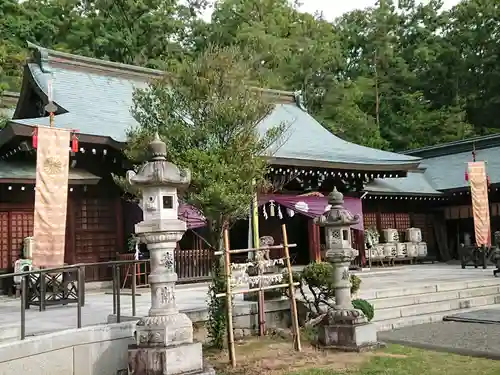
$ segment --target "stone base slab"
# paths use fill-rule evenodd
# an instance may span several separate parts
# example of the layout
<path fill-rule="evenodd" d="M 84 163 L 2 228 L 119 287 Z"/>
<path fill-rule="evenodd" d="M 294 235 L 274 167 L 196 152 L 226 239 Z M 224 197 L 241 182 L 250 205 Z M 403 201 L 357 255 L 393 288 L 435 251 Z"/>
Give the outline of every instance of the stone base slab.
<path fill-rule="evenodd" d="M 375 325 L 370 323 L 355 325 L 345 325 L 341 324 L 335 325 L 319 325 L 318 336 L 319 342 L 322 346 L 351 351 L 360 351 L 364 349 L 378 346 L 377 335 L 377 330 Z"/>
<path fill-rule="evenodd" d="M 199 374 L 211 374 L 209 369 L 204 367 L 202 352 L 202 343 L 190 343 L 176 346 L 141 348 L 136 345 L 130 345 L 128 352 L 128 375 L 168 375 Z"/>
<path fill-rule="evenodd" d="M 193 331 L 192 322 L 186 314 L 182 313 L 176 313 L 174 314 L 159 316 L 149 316 L 141 318 L 137 324 L 136 331 L 137 344 L 142 347 L 157 346 L 175 346 L 183 344 L 188 344 L 193 342 Z"/>

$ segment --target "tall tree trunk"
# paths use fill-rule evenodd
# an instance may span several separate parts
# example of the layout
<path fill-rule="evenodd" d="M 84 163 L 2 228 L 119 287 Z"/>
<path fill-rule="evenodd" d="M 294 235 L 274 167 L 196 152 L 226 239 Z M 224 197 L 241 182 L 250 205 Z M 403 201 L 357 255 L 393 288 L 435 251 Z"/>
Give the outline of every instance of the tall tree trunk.
<path fill-rule="evenodd" d="M 375 49 L 374 56 L 374 69 L 375 91 L 375 103 L 376 109 L 375 107 L 376 119 L 376 124 L 379 132 L 381 131 L 380 126 L 380 96 L 379 92 L 378 71 L 378 61 L 377 52 Z"/>

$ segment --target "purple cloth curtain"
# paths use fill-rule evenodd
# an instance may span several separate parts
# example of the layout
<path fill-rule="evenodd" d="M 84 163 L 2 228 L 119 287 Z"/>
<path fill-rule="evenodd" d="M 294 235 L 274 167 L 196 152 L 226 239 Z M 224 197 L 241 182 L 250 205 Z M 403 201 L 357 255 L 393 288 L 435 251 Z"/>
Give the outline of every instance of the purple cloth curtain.
<path fill-rule="evenodd" d="M 320 216 L 325 212 L 328 205 L 328 197 L 324 196 L 301 196 L 287 195 L 273 194 L 271 195 L 265 195 L 259 196 L 259 206 L 261 206 L 272 201 L 297 213 L 313 218 Z M 358 198 L 348 197 L 344 197 L 344 207 L 353 213 L 359 215 L 359 223 L 353 227 L 354 229 L 363 230 L 362 201 Z"/>
<path fill-rule="evenodd" d="M 180 203 L 178 211 L 178 218 L 183 221 L 185 221 L 189 229 L 193 229 L 203 227 L 206 225 L 206 219 L 199 210 L 192 206 L 184 203 Z"/>
<path fill-rule="evenodd" d="M 206 225 L 206 221 L 203 215 L 194 207 L 188 204 L 180 203 L 178 211 L 178 218 L 181 220 L 186 222 L 188 229 L 193 229 L 203 227 Z M 134 203 L 130 205 L 132 207 L 127 209 L 127 212 L 132 212 L 134 216 L 132 217 L 133 222 L 127 226 L 131 227 L 130 232 L 134 233 L 134 224 L 139 222 L 143 220 L 143 212 L 140 205 Z"/>
<path fill-rule="evenodd" d="M 320 216 L 325 212 L 328 205 L 328 197 L 314 196 L 301 196 L 273 194 L 271 195 L 263 195 L 259 196 L 258 201 L 259 207 L 272 201 L 280 205 L 297 213 L 313 218 Z M 194 207 L 187 204 L 180 203 L 178 215 L 179 219 L 185 221 L 189 229 L 193 229 L 202 227 L 206 225 L 206 220 L 200 211 Z M 362 201 L 358 198 L 348 197 L 344 197 L 344 207 L 353 213 L 359 215 L 359 223 L 352 228 L 364 231 L 363 222 Z"/>

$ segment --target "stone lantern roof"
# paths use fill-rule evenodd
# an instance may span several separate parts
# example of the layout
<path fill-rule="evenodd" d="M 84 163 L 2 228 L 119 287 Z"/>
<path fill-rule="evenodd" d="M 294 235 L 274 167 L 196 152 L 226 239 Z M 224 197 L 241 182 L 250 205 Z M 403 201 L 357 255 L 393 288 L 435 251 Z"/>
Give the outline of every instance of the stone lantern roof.
<path fill-rule="evenodd" d="M 357 224 L 359 221 L 359 215 L 355 215 L 353 214 L 343 206 L 344 201 L 344 197 L 342 193 L 338 191 L 335 186 L 333 191 L 329 194 L 328 199 L 329 207 L 324 214 L 317 218 L 317 223 L 321 226 L 335 226 L 339 227 L 344 226 L 351 226 Z"/>
<path fill-rule="evenodd" d="M 130 184 L 140 187 L 143 186 L 170 186 L 175 187 L 180 190 L 184 190 L 189 186 L 191 179 L 191 172 L 187 169 L 181 169 L 174 164 L 166 160 L 167 150 L 166 144 L 162 141 L 156 132 L 154 139 L 149 143 L 149 148 L 151 159 L 140 167 L 137 173 L 133 171 L 127 171 L 127 179 Z"/>

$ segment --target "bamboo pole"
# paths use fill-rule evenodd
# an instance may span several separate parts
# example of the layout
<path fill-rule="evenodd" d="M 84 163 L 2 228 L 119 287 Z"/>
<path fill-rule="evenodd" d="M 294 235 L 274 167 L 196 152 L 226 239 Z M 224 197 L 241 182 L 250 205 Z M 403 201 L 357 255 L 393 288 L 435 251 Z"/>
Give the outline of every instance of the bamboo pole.
<path fill-rule="evenodd" d="M 252 212 L 253 234 L 253 242 L 254 248 L 260 248 L 259 220 L 258 207 L 258 197 L 257 192 L 255 192 L 252 204 Z M 259 281 L 258 302 L 258 310 L 259 332 L 259 336 L 264 336 L 265 332 L 265 317 L 264 302 L 265 304 L 264 292 L 262 289 L 262 283 L 263 282 Z M 258 267 L 258 274 L 260 277 L 262 273 L 260 267 Z"/>
<path fill-rule="evenodd" d="M 229 238 L 228 231 L 226 228 L 223 235 L 224 239 L 224 253 L 225 259 L 224 263 L 226 280 L 226 292 L 227 326 L 227 333 L 228 345 L 229 357 L 231 362 L 232 368 L 236 366 L 235 350 L 234 341 L 233 323 L 232 310 L 232 298 L 231 275 L 230 255 L 229 250 Z"/>
<path fill-rule="evenodd" d="M 294 347 L 296 351 L 301 352 L 301 347 L 297 308 L 296 302 L 292 270 L 289 251 L 287 232 L 285 223 L 282 226 L 282 233 L 286 262 L 288 272 L 288 276 L 290 299 L 292 318 L 292 325 L 293 335 Z"/>

